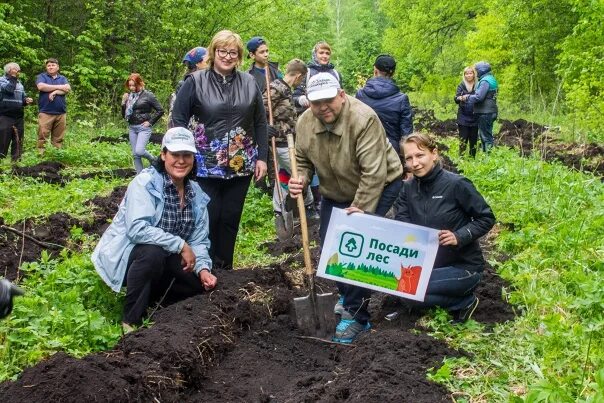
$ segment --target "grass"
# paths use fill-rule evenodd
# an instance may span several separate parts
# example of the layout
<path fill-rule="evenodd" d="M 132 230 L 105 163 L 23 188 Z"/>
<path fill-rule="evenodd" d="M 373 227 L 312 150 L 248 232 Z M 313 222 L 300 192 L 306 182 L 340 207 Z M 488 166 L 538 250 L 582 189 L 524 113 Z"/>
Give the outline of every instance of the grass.
<path fill-rule="evenodd" d="M 446 360 L 446 368 L 431 375 L 459 394 L 459 401 L 595 402 L 604 400 L 604 292 L 601 286 L 604 282 L 604 189 L 600 180 L 590 175 L 572 171 L 557 163 L 551 164 L 535 158 L 519 158 L 516 151 L 498 148 L 488 156 L 480 154 L 476 160 L 461 159 L 453 154 L 459 168 L 470 178 L 492 206 L 499 222 L 513 223 L 515 230 L 502 229 L 496 241 L 497 249 L 513 258 L 505 262 L 492 262 L 502 276 L 513 285 L 508 297 L 522 314 L 515 321 L 497 325 L 492 331 L 472 321 L 464 327 L 452 327 L 440 316 L 428 319 L 426 324 L 436 337 L 443 338 L 453 346 L 470 352 L 474 358 Z M 446 140 L 452 151 L 457 149 L 456 140 Z"/>

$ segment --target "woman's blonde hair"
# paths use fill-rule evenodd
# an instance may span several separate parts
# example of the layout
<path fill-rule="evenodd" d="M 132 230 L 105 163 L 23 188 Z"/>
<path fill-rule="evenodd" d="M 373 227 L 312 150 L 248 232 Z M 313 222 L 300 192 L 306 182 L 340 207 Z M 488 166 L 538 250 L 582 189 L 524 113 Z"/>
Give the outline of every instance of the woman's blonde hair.
<path fill-rule="evenodd" d="M 325 41 L 320 41 L 315 44 L 314 49 L 313 47 L 314 52 L 316 52 L 320 49 L 325 49 L 332 53 L 332 49 L 330 45 Z"/>
<path fill-rule="evenodd" d="M 237 67 L 241 66 L 243 59 L 243 53 L 244 49 L 243 44 L 241 37 L 237 34 L 229 30 L 223 30 L 216 33 L 212 39 L 208 47 L 208 67 L 213 68 L 216 55 L 216 50 L 220 48 L 229 47 L 236 46 L 238 51 L 237 62 Z"/>
<path fill-rule="evenodd" d="M 478 78 L 476 68 L 475 70 L 474 66 L 468 66 L 464 68 L 462 72 L 462 77 L 465 81 L 465 73 L 468 71 L 472 71 L 474 75 L 474 79 L 475 83 L 477 79 Z"/>

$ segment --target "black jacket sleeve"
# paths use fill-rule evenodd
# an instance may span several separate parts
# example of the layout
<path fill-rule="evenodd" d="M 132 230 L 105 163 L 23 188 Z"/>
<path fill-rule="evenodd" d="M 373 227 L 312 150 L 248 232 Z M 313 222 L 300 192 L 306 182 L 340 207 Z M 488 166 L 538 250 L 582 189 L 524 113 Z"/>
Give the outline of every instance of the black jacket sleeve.
<path fill-rule="evenodd" d="M 148 92 L 149 100 L 149 102 L 151 106 L 154 111 L 152 115 L 151 116 L 149 123 L 150 123 L 152 127 L 161 117 L 164 113 L 164 109 L 163 108 L 155 96 L 152 92 Z"/>
<path fill-rule="evenodd" d="M 456 90 L 456 93 L 454 99 L 455 103 L 459 104 L 461 101 L 457 99 L 457 98 L 463 94 L 463 82 L 459 84 Z"/>
<path fill-rule="evenodd" d="M 495 217 L 490 207 L 482 196 L 477 190 L 469 179 L 463 177 L 456 185 L 455 196 L 458 206 L 472 219 L 466 224 L 453 232 L 458 241 L 458 246 L 462 247 L 469 244 L 489 232 L 495 223 Z"/>
<path fill-rule="evenodd" d="M 172 114 L 172 120 L 174 124 L 174 127 L 187 127 L 193 112 L 193 107 L 195 100 L 195 82 L 191 75 L 186 77 L 186 78 L 182 86 L 177 93 Z"/>

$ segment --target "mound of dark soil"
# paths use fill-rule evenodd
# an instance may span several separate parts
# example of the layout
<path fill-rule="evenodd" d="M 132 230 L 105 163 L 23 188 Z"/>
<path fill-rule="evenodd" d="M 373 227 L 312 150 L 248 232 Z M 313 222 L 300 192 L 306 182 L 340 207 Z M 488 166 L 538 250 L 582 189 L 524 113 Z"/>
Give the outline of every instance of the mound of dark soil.
<path fill-rule="evenodd" d="M 51 256 L 55 255 L 67 244 L 72 226 L 78 224 L 76 220 L 64 213 L 56 213 L 41 222 L 29 219 L 8 227 L 0 218 L 0 273 L 9 280 L 17 279 L 20 263 L 36 261 L 40 258 L 40 253 L 46 249 Z"/>
<path fill-rule="evenodd" d="M 155 132 L 153 133 L 152 133 L 150 137 L 149 142 L 153 144 L 161 144 L 162 142 L 163 137 L 164 133 Z M 129 141 L 129 135 L 130 134 L 126 133 L 122 135 L 122 137 L 125 141 Z"/>
<path fill-rule="evenodd" d="M 112 144 L 116 144 L 125 142 L 129 139 L 127 135 L 126 138 L 122 137 L 119 138 L 106 136 L 99 136 L 97 137 L 92 139 L 91 141 L 96 142 L 103 142 Z"/>
<path fill-rule="evenodd" d="M 516 121 L 500 120 L 501 126 L 498 136 L 498 144 L 506 145 L 510 147 L 518 148 L 522 156 L 530 155 L 537 140 L 544 133 L 548 130 L 547 127 L 521 119 Z"/>
<path fill-rule="evenodd" d="M 414 109 L 415 116 L 414 117 L 414 129 L 418 131 L 430 131 L 433 135 L 441 137 L 453 136 L 457 135 L 458 131 L 457 123 L 455 119 L 450 119 L 443 121 L 441 121 L 436 118 L 433 110 Z"/>
<path fill-rule="evenodd" d="M 44 182 L 52 184 L 64 184 L 65 181 L 60 172 L 64 167 L 63 163 L 52 161 L 45 161 L 35 165 L 24 167 L 13 167 L 12 172 L 14 175 L 21 176 L 26 176 L 36 178 Z"/>
<path fill-rule="evenodd" d="M 552 137 L 547 127 L 521 119 L 513 122 L 506 120 L 501 121 L 502 126 L 498 135 L 498 143 L 517 148 L 521 156 L 526 156 L 535 151 L 539 152 L 542 158 L 549 161 L 556 160 L 567 166 L 581 171 L 592 172 L 604 178 L 604 147 L 595 143 L 582 144 L 576 143 L 564 143 Z"/>
<path fill-rule="evenodd" d="M 92 206 L 94 211 L 94 215 L 91 222 L 82 223 L 82 227 L 87 233 L 101 235 L 109 225 L 109 220 L 113 218 L 117 212 L 120 204 L 127 190 L 127 186 L 121 186 L 114 189 L 110 195 L 105 197 L 96 197 L 86 203 Z"/>
<path fill-rule="evenodd" d="M 132 168 L 120 168 L 118 169 L 108 170 L 89 173 L 77 176 L 76 178 L 80 179 L 97 178 L 132 178 L 136 175 L 136 171 Z"/>
<path fill-rule="evenodd" d="M 15 175 L 24 177 L 25 176 L 32 177 L 47 183 L 56 184 L 63 186 L 71 179 L 106 178 L 132 178 L 137 174 L 133 168 L 122 168 L 100 171 L 74 176 L 65 176 L 61 174 L 61 170 L 65 167 L 62 163 L 53 161 L 46 161 L 32 166 L 22 167 L 13 167 L 11 172 Z"/>
<path fill-rule="evenodd" d="M 0 275 L 11 280 L 17 279 L 19 263 L 37 261 L 40 257 L 41 251 L 45 249 L 53 256 L 66 246 L 70 237 L 70 231 L 73 226 L 80 227 L 87 233 L 101 235 L 108 225 L 109 221 L 115 214 L 126 190 L 125 186 L 117 188 L 107 197 L 97 197 L 88 202 L 92 205 L 95 212 L 90 221 L 80 221 L 64 213 L 56 213 L 43 220 L 37 220 L 29 219 L 7 227 L 0 217 Z"/>
<path fill-rule="evenodd" d="M 153 327 L 127 334 L 114 350 L 76 359 L 60 353 L 24 372 L 18 381 L 0 385 L 0 396 L 5 402 L 39 401 L 81 402 L 86 401 L 126 402 L 135 401 L 190 402 L 198 401 L 227 402 L 237 401 L 286 402 L 317 401 L 363 401 L 372 402 L 395 401 L 437 402 L 450 400 L 446 389 L 425 379 L 428 368 L 439 366 L 445 356 L 459 356 L 443 343 L 425 335 L 410 333 L 389 322 L 375 320 L 374 330 L 363 336 L 354 346 L 345 346 L 298 336 L 294 328 L 290 301 L 300 290 L 291 289 L 283 271 L 268 269 L 255 269 L 218 273 L 221 285 L 212 293 L 192 298 L 158 311 Z"/>

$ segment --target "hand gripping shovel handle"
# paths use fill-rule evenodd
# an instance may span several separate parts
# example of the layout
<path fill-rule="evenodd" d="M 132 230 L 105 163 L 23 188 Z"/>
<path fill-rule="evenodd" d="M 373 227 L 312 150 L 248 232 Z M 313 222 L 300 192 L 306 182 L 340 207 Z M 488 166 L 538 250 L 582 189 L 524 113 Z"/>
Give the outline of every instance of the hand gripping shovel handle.
<path fill-rule="evenodd" d="M 314 293 L 314 270 L 313 270 L 310 252 L 308 231 L 306 217 L 304 201 L 302 195 L 300 195 L 296 198 L 299 211 L 300 222 L 302 237 L 303 250 L 306 273 L 308 277 L 311 293 Z M 296 160 L 293 136 L 290 132 L 287 137 L 289 156 L 292 169 L 292 178 L 296 180 L 298 179 L 297 161 Z"/>
<path fill-rule="evenodd" d="M 310 293 L 309 297 L 294 298 L 298 327 L 307 334 L 327 338 L 331 338 L 335 329 L 335 316 L 333 312 L 333 308 L 336 297 L 333 293 L 316 294 L 314 274 L 310 253 L 309 240 L 304 201 L 302 195 L 298 195 L 297 200 L 299 212 L 302 237 L 304 259 L 306 272 Z M 291 133 L 287 135 L 288 148 L 292 170 L 292 177 L 298 180 L 298 173 L 293 136 Z"/>

